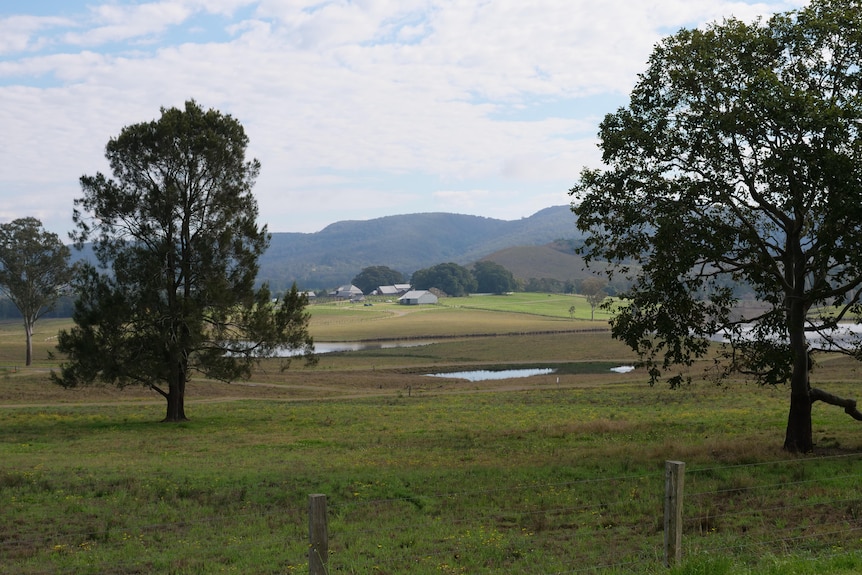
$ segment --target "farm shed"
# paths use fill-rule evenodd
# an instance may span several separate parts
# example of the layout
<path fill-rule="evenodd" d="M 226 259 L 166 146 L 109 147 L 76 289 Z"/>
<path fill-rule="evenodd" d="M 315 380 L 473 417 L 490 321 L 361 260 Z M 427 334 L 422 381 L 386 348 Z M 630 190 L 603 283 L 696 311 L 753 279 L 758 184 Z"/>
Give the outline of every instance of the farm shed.
<path fill-rule="evenodd" d="M 393 285 L 379 286 L 372 295 L 395 296 L 399 296 L 409 291 L 411 287 L 410 284 L 397 284 Z"/>
<path fill-rule="evenodd" d="M 376 291 L 376 294 L 372 295 L 393 296 L 400 294 L 395 286 L 389 285 L 391 286 L 379 286 Z"/>
<path fill-rule="evenodd" d="M 434 304 L 438 302 L 437 296 L 426 290 L 413 290 L 408 292 L 398 299 L 399 303 L 403 305 L 411 305 Z"/>
<path fill-rule="evenodd" d="M 359 298 L 363 297 L 363 292 L 357 287 L 351 284 L 352 285 L 345 285 L 338 288 L 334 294 L 334 297 L 341 299 L 352 299 Z"/>

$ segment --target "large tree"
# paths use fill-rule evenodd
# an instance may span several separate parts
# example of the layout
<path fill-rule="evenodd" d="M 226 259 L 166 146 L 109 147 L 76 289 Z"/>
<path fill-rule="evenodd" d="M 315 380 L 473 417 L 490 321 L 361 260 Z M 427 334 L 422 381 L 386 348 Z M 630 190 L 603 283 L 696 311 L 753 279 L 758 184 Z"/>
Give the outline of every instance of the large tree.
<path fill-rule="evenodd" d="M 518 282 L 510 271 L 500 264 L 489 260 L 483 260 L 475 263 L 472 270 L 473 275 L 476 281 L 477 291 L 481 293 L 488 293 L 501 294 L 516 291 L 519 287 Z"/>
<path fill-rule="evenodd" d="M 368 294 L 379 287 L 403 283 L 404 279 L 402 273 L 386 266 L 380 265 L 367 267 L 354 277 L 351 283 L 360 289 L 363 293 Z"/>
<path fill-rule="evenodd" d="M 477 286 L 476 281 L 470 270 L 458 264 L 450 262 L 435 265 L 429 268 L 418 270 L 413 273 L 411 280 L 414 289 L 427 289 L 436 288 L 453 297 L 461 297 L 475 291 Z"/>
<path fill-rule="evenodd" d="M 756 377 L 761 383 L 790 383 L 790 405 L 784 447 L 792 452 L 812 451 L 811 405 L 819 400 L 844 407 L 847 413 L 862 420 L 854 400 L 840 398 L 811 386 L 809 379 L 813 351 L 838 351 L 862 358 L 862 343 L 849 324 L 858 323 L 862 307 L 862 77 L 862 3 L 858 0 L 813 0 L 808 7 L 749 24 L 732 18 L 700 29 L 682 30 L 658 43 L 632 93 L 629 105 L 604 118 L 599 135 L 606 169 L 583 171 L 571 194 L 579 228 L 591 234 L 584 249 L 588 259 L 614 261 L 636 278 L 612 324 L 612 334 L 640 352 L 654 381 L 673 365 L 687 365 L 710 350 L 709 340 L 717 334 L 726 339 L 723 367 Z M 739 308 L 732 283 L 747 285 L 764 305 Z M 672 385 L 684 381 L 680 371 L 670 378 Z"/>
<path fill-rule="evenodd" d="M 60 240 L 57 235 L 42 228 L 42 222 L 29 216 L 0 225 L 0 289 L 23 316 L 26 339 L 26 365 L 30 366 L 32 362 L 32 335 L 36 321 L 51 309 L 61 294 L 61 289 L 68 287 L 74 269 L 69 265 L 70 251 Z"/>
<path fill-rule="evenodd" d="M 67 358 L 55 380 L 68 388 L 100 381 L 123 386 L 138 384 L 150 387 L 167 399 L 166 421 L 185 421 L 184 401 L 186 386 L 193 371 L 225 382 L 248 376 L 256 359 L 295 350 L 312 360 L 313 342 L 307 330 L 306 298 L 294 288 L 279 301 L 272 298 L 267 286 L 255 287 L 259 258 L 270 242 L 266 227 L 257 225 L 258 207 L 251 190 L 261 167 L 257 160 L 246 160 L 247 137 L 239 121 L 214 110 L 205 111 L 191 100 L 182 108 L 162 109 L 160 119 L 126 127 L 106 145 L 106 155 L 114 178 L 99 174 L 81 177 L 83 196 L 75 201 L 76 241 L 81 244 L 91 239 L 101 270 L 87 264 L 77 279 L 78 297 L 73 316 L 76 326 L 59 334 L 58 348 Z"/>

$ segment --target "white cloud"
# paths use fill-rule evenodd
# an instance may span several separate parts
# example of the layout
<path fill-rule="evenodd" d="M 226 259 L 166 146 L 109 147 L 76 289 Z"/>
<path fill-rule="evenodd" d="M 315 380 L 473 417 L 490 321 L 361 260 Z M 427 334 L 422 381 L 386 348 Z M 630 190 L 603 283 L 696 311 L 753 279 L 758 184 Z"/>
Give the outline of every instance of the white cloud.
<path fill-rule="evenodd" d="M 599 119 L 622 103 L 656 42 L 666 33 L 732 15 L 747 19 L 802 5 L 800 1 L 651 0 L 535 0 L 531 2 L 454 0 L 170 0 L 143 2 L 68 0 L 61 15 L 28 15 L 28 2 L 13 0 L 18 16 L 0 18 L 0 54 L 13 55 L 0 62 L 0 123 L 5 129 L 0 148 L 0 189 L 10 198 L 0 218 L 38 213 L 68 230 L 71 199 L 78 195 L 77 177 L 105 169 L 103 146 L 125 125 L 157 118 L 160 106 L 179 106 L 189 98 L 237 117 L 249 133 L 252 154 L 264 163 L 256 194 L 272 231 L 314 231 L 335 220 L 416 211 L 459 210 L 514 219 L 550 205 L 568 203 L 566 192 L 584 165 L 595 165 L 599 158 L 594 139 Z"/>
<path fill-rule="evenodd" d="M 63 17 L 44 17 L 21 15 L 17 16 L 0 17 L 0 55 L 21 52 L 27 52 L 42 49 L 49 43 L 48 39 L 38 36 L 40 32 L 57 28 L 64 28 L 73 25 L 73 21 Z"/>
<path fill-rule="evenodd" d="M 93 7 L 93 19 L 100 24 L 82 34 L 69 34 L 66 39 L 69 43 L 93 46 L 108 42 L 115 42 L 163 33 L 168 28 L 182 23 L 190 17 L 192 10 L 180 2 L 162 2 L 128 5 L 105 4 Z"/>

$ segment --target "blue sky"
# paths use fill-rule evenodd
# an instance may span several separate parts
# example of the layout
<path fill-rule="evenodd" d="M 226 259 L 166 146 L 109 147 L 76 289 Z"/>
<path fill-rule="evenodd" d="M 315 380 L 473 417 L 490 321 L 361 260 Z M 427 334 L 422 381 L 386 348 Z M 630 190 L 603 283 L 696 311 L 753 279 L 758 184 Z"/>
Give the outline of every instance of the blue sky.
<path fill-rule="evenodd" d="M 107 170 L 104 145 L 125 126 L 158 118 L 160 107 L 181 106 L 188 98 L 236 117 L 250 137 L 250 155 L 262 161 L 262 172 L 255 189 L 263 221 L 274 232 L 316 232 L 334 221 L 419 212 L 457 212 L 509 220 L 526 217 L 545 207 L 569 203 L 567 192 L 583 167 L 600 165 L 595 136 L 602 116 L 627 103 L 627 96 L 654 45 L 664 34 L 733 16 L 747 20 L 803 6 L 806 0 L 725 1 L 721 0 L 141 0 L 3 0 L 0 13 L 0 222 L 33 215 L 64 238 L 71 227 L 73 200 L 80 196 L 79 176 Z"/>

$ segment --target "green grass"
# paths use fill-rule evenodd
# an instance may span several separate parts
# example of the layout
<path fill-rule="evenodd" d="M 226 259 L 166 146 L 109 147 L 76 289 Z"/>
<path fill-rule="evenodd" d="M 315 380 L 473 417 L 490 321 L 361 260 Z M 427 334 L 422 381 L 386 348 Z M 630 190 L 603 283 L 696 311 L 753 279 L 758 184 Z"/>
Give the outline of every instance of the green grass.
<path fill-rule="evenodd" d="M 461 336 L 465 335 L 555 332 L 562 333 L 580 330 L 608 329 L 606 313 L 597 309 L 594 322 L 590 320 L 590 307 L 582 296 L 558 294 L 517 293 L 497 296 L 472 296 L 456 298 L 442 298 L 438 305 L 418 306 L 406 306 L 380 298 L 369 300 L 370 307 L 361 303 L 333 302 L 316 303 L 310 306 L 312 334 L 320 341 L 336 341 Z M 575 305 L 574 317 L 569 311 Z"/>
<path fill-rule="evenodd" d="M 859 549 L 854 519 L 862 461 L 852 456 L 818 461 L 787 458 L 778 447 L 784 419 L 784 394 L 744 386 L 731 392 L 705 385 L 675 392 L 631 383 L 549 389 L 415 396 L 396 393 L 375 398 L 318 402 L 244 401 L 193 404 L 194 421 L 179 425 L 160 425 L 161 406 L 48 407 L 5 409 L 0 426 L 0 497 L 4 510 L 0 523 L 0 572 L 104 572 L 247 573 L 304 572 L 307 495 L 324 492 L 329 500 L 334 572 L 383 573 L 567 573 L 587 565 L 635 562 L 625 573 L 660 572 L 662 468 L 666 459 L 683 459 L 688 465 L 686 556 L 701 565 L 718 547 L 738 574 L 741 567 L 768 568 L 788 552 L 794 564 L 822 566 L 818 556 Z M 854 425 L 819 409 L 815 425 L 819 441 L 855 452 L 860 447 Z M 805 538 L 797 549 L 784 542 L 836 518 L 845 534 L 820 541 Z M 776 542 L 775 529 L 792 530 Z M 745 545 L 761 540 L 766 542 L 754 551 Z M 752 508 L 772 511 L 744 516 Z M 836 502 L 823 509 L 813 501 Z"/>
<path fill-rule="evenodd" d="M 590 306 L 585 297 L 580 295 L 557 294 L 517 293 L 502 295 L 474 295 L 464 298 L 446 298 L 440 301 L 447 306 L 536 315 L 569 319 L 573 319 L 571 307 L 574 307 L 574 319 L 585 320 L 590 320 L 592 316 Z M 594 313 L 595 321 L 606 323 L 610 315 L 597 307 Z"/>
<path fill-rule="evenodd" d="M 0 573 L 307 573 L 307 501 L 312 492 L 328 495 L 331 573 L 660 573 L 845 574 L 862 570 L 862 506 L 858 494 L 862 471 L 858 424 L 833 408 L 815 405 L 814 431 L 821 458 L 789 457 L 780 449 L 787 409 L 787 390 L 760 389 L 736 380 L 721 388 L 702 382 L 676 391 L 647 387 L 643 373 L 612 374 L 607 367 L 634 358 L 606 333 L 559 333 L 478 337 L 524 315 L 528 321 L 572 323 L 570 319 L 483 310 L 434 308 L 400 315 L 375 307 L 325 311 L 344 323 L 318 324 L 321 329 L 346 334 L 358 324 L 371 338 L 395 329 L 413 333 L 456 326 L 458 313 L 471 321 L 460 338 L 423 347 L 322 356 L 319 367 L 281 372 L 268 366 L 254 375 L 255 386 L 192 382 L 186 409 L 193 421 L 177 425 L 160 424 L 164 403 L 150 392 L 97 389 L 69 392 L 52 387 L 41 369 L 15 371 L 0 380 Z M 683 565 L 669 571 L 661 565 L 663 466 L 668 458 L 687 462 Z M 474 384 L 420 375 L 429 367 L 546 363 L 566 366 L 560 375 Z M 846 359 L 820 360 L 813 383 L 852 397 L 859 375 Z"/>

